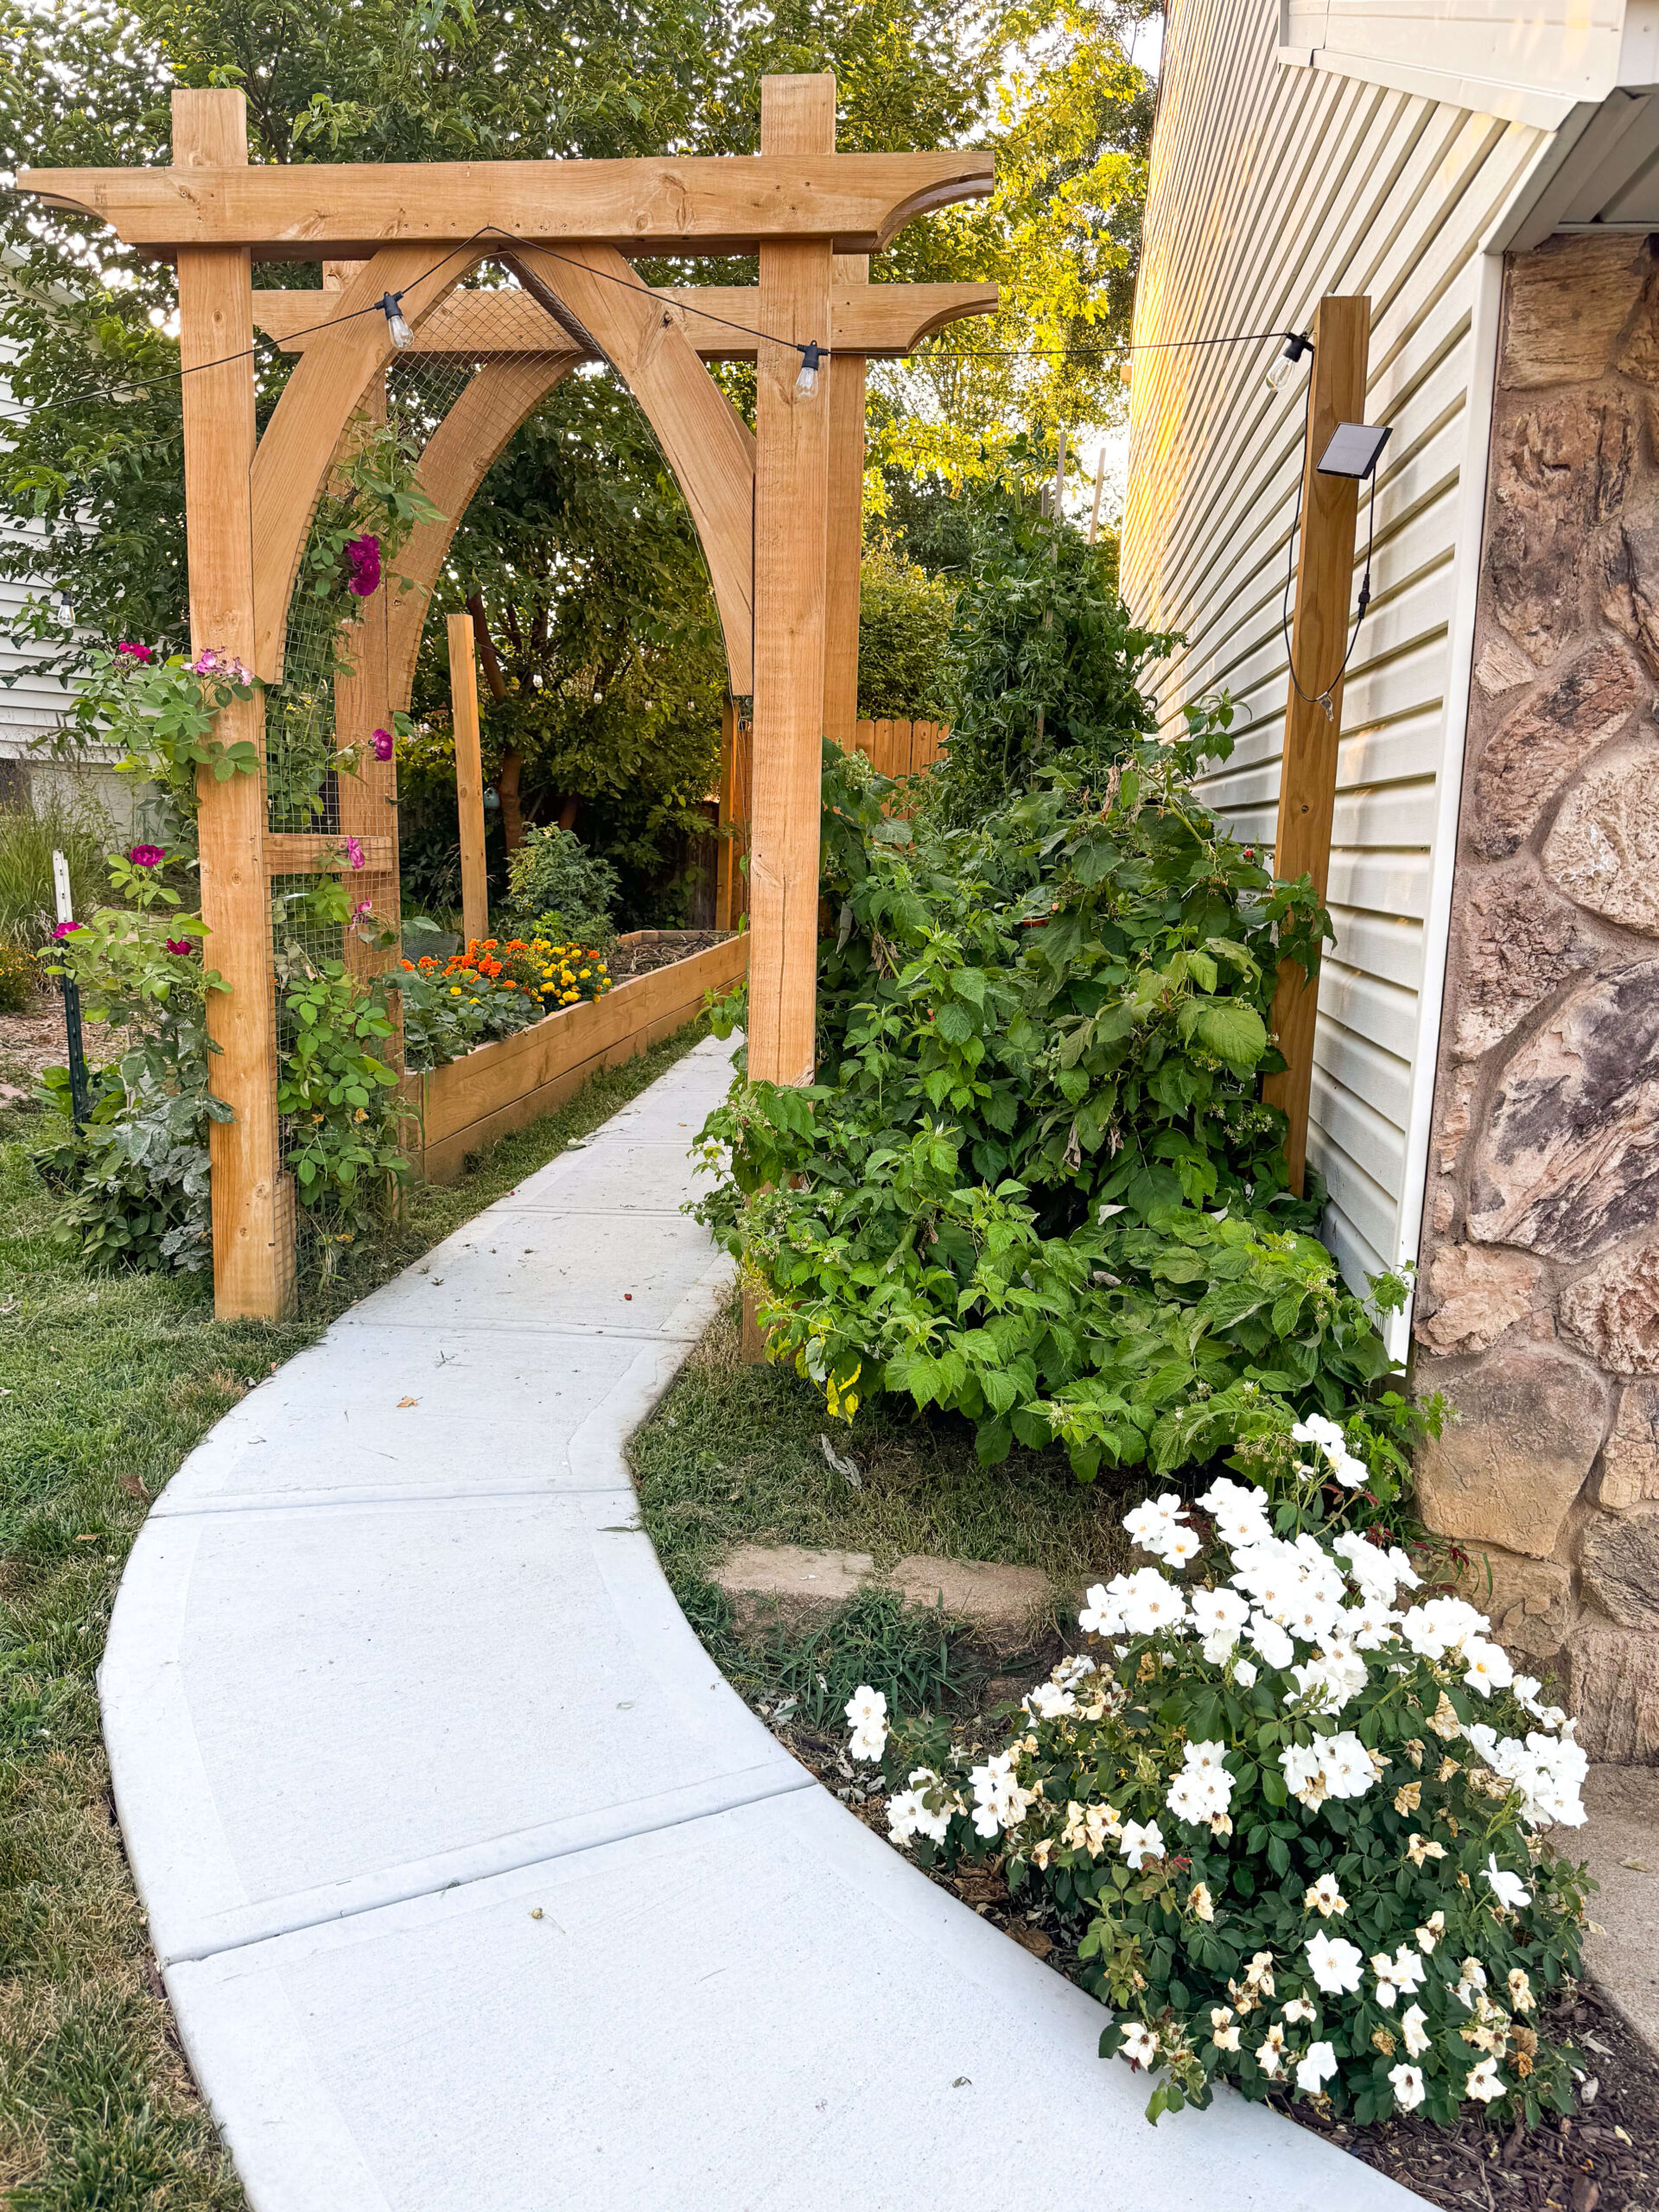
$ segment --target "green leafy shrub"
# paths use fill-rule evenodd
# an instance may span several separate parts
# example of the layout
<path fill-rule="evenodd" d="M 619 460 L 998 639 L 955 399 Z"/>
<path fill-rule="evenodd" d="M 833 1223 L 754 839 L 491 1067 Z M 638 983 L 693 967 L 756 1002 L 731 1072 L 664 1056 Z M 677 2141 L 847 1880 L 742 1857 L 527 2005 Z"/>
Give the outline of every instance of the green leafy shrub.
<path fill-rule="evenodd" d="M 229 988 L 200 957 L 205 927 L 197 915 L 178 913 L 180 896 L 162 880 L 169 857 L 158 848 L 139 847 L 109 861 L 112 883 L 135 903 L 128 908 L 101 907 L 59 941 L 42 965 L 49 975 L 67 975 L 79 987 L 84 1013 L 121 1033 L 125 1046 L 118 1060 L 92 1073 L 91 1111 L 84 1129 L 73 1128 L 67 1069 L 50 1068 L 44 1077 L 44 1096 L 54 1110 L 54 1124 L 30 1152 L 35 1168 L 65 1198 L 55 1231 L 59 1243 L 95 1260 L 191 1272 L 204 1268 L 211 1258 L 207 1130 L 210 1121 L 232 1119 L 231 1109 L 212 1094 L 206 1001 Z"/>
<path fill-rule="evenodd" d="M 747 1086 L 711 1119 L 706 1134 L 732 1146 L 732 1172 L 702 1205 L 756 1282 L 771 1349 L 823 1386 L 831 1411 L 851 1416 L 861 1393 L 879 1388 L 959 1412 L 976 1424 L 982 1457 L 1063 1441 L 1079 1475 L 1146 1463 L 1160 1473 L 1240 1451 L 1270 1480 L 1300 1414 L 1339 1414 L 1357 1425 L 1374 1470 L 1367 1510 L 1389 1510 L 1403 1491 L 1418 1414 L 1384 1383 L 1393 1366 L 1370 1312 L 1311 1233 L 1319 1207 L 1286 1192 L 1281 1115 L 1256 1097 L 1258 1077 L 1280 1065 L 1266 1028 L 1280 958 L 1296 950 L 1309 961 L 1328 924 L 1307 886 L 1278 885 L 1191 793 L 1199 757 L 1228 749 L 1223 709 L 1169 747 L 1130 739 L 1099 784 L 1068 761 L 970 830 L 882 817 L 885 781 L 826 754 L 825 885 L 838 929 L 820 956 L 820 1084 L 806 1090 Z"/>
<path fill-rule="evenodd" d="M 620 892 L 620 877 L 609 863 L 589 851 L 572 832 L 556 826 L 527 829 L 523 845 L 509 858 L 509 897 L 505 919 L 510 933 L 566 944 L 576 943 L 607 954 L 617 940 L 612 917 Z"/>
<path fill-rule="evenodd" d="M 1042 1891 L 1076 1942 L 1079 1979 L 1115 2012 L 1100 2044 L 1154 2076 L 1148 2114 L 1210 2102 L 1217 2079 L 1256 2099 L 1287 2089 L 1367 2123 L 1405 2109 L 1452 2125 L 1472 2102 L 1503 2126 L 1572 2109 L 1571 2050 L 1551 2039 L 1541 2002 L 1579 1969 L 1586 1873 L 1554 1855 L 1541 1831 L 1582 1822 L 1585 1761 L 1564 1714 L 1541 1704 L 1539 1683 L 1514 1675 L 1484 1617 L 1455 1598 L 1411 1599 L 1420 1580 L 1405 1554 L 1339 1528 L 1323 1500 L 1351 1475 L 1333 1430 L 1315 1421 L 1302 1431 L 1312 1458 L 1275 1512 L 1260 1491 L 1219 1478 L 1198 1503 L 1209 1519 L 1196 1524 L 1173 1492 L 1139 1506 L 1123 1525 L 1159 1563 L 1090 1590 L 1080 1620 L 1092 1649 L 1063 1662 L 982 1740 L 927 1722 L 888 1732 L 885 1695 L 863 1687 L 848 1704 L 854 1757 L 884 1762 L 891 1831 L 928 1864 L 996 1855 L 1013 1892 Z"/>
<path fill-rule="evenodd" d="M 857 702 L 861 717 L 937 717 L 943 712 L 946 689 L 946 652 L 957 588 L 906 560 L 891 547 L 878 543 L 865 550 L 861 569 Z"/>
<path fill-rule="evenodd" d="M 24 1012 L 35 999 L 41 976 L 34 955 L 23 945 L 0 941 L 0 1013 L 16 1014 Z"/>
<path fill-rule="evenodd" d="M 276 1104 L 288 1126 L 284 1152 L 302 1205 L 314 1210 L 334 1237 L 348 1239 L 389 1207 L 409 1166 L 397 1143 L 397 1074 L 376 1048 L 397 1032 L 385 1004 L 388 984 L 381 978 L 361 982 L 336 960 L 313 961 L 296 950 L 288 958 L 280 982 L 286 1042 L 278 1069 Z"/>

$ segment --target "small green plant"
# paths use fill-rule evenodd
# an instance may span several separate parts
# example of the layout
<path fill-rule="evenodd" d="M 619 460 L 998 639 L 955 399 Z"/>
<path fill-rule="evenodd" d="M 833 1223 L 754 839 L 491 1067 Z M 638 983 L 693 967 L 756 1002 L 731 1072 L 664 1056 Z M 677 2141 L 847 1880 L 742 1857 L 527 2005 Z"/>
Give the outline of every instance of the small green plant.
<path fill-rule="evenodd" d="M 1585 1756 L 1536 1681 L 1515 1675 L 1484 1616 L 1452 1597 L 1413 1599 L 1421 1580 L 1405 1553 L 1345 1530 L 1325 1499 L 1351 1458 L 1333 1425 L 1308 1422 L 1299 1440 L 1311 1449 L 1295 1486 L 1274 1508 L 1258 1489 L 1217 1478 L 1191 1516 L 1173 1492 L 1141 1504 L 1123 1522 L 1138 1548 L 1159 1562 L 1090 1589 L 1078 1624 L 1092 1643 L 979 1732 L 923 1721 L 888 1730 L 886 1694 L 864 1685 L 848 1704 L 854 1758 L 884 1764 L 892 1834 L 927 1863 L 996 1857 L 1014 1892 L 1043 1893 L 1076 1942 L 1079 1979 L 1113 2011 L 1100 2044 L 1152 2076 L 1147 2116 L 1211 2102 L 1217 2081 L 1255 2099 L 1287 2090 L 1365 2124 L 1405 2111 L 1452 2126 L 1473 2107 L 1505 2128 L 1573 2109 L 1572 2050 L 1554 2039 L 1542 2005 L 1579 1971 L 1587 1877 L 1543 1841 L 1546 1828 L 1581 1823 Z"/>
<path fill-rule="evenodd" d="M 94 1072 L 90 1116 L 83 1130 L 73 1128 L 67 1069 L 48 1070 L 43 1093 L 54 1111 L 54 1125 L 30 1154 L 37 1170 L 65 1198 L 55 1233 L 62 1244 L 100 1261 L 191 1271 L 205 1267 L 211 1255 L 207 1127 L 232 1118 L 231 1109 L 211 1093 L 207 996 L 229 988 L 200 958 L 205 927 L 198 915 L 179 913 L 180 895 L 162 880 L 173 855 L 159 847 L 140 845 L 108 863 L 111 884 L 133 902 L 127 907 L 102 907 L 62 935 L 41 965 L 49 975 L 67 975 L 79 987 L 84 1012 L 122 1033 L 120 1059 Z"/>
<path fill-rule="evenodd" d="M 42 977 L 34 955 L 23 945 L 0 941 L 0 1013 L 16 1014 L 23 1012 L 35 1001 Z"/>
<path fill-rule="evenodd" d="M 508 932 L 594 947 L 602 955 L 609 954 L 617 937 L 612 917 L 620 892 L 620 878 L 610 864 L 590 852 L 571 831 L 554 826 L 528 829 L 522 846 L 509 860 Z"/>
<path fill-rule="evenodd" d="M 291 949 L 281 982 L 286 1042 L 279 1064 L 276 1103 L 289 1130 L 285 1154 L 302 1205 L 315 1211 L 330 1235 L 350 1238 L 390 1206 L 409 1169 L 397 1140 L 397 1073 L 376 1049 L 397 1030 L 386 1009 L 385 983 L 363 984 L 338 961 L 313 962 L 301 950 Z"/>

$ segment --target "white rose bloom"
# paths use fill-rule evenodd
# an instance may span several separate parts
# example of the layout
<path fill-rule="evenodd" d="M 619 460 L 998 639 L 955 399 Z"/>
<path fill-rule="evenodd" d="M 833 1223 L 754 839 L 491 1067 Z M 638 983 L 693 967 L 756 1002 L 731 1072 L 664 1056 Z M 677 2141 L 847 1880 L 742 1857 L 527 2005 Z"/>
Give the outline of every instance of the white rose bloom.
<path fill-rule="evenodd" d="M 1426 2092 L 1421 2069 L 1402 2062 L 1389 2070 L 1388 2078 L 1394 2090 L 1397 2107 L 1405 2111 L 1414 2110 L 1423 2102 Z"/>
<path fill-rule="evenodd" d="M 887 1703 L 884 1694 L 865 1685 L 858 1688 L 844 1708 L 849 1727 L 855 1730 L 872 1730 L 879 1726 L 885 1733 Z"/>
<path fill-rule="evenodd" d="M 1281 1671 L 1289 1667 L 1295 1659 L 1295 1648 L 1290 1637 L 1281 1627 L 1262 1613 L 1252 1614 L 1249 1634 L 1250 1642 L 1262 1661 L 1272 1669 Z"/>
<path fill-rule="evenodd" d="M 887 1732 L 884 1723 L 879 1722 L 870 1728 L 855 1729 L 849 1739 L 848 1749 L 849 1758 L 854 1761 L 874 1764 L 880 1761 L 884 1754 Z"/>
<path fill-rule="evenodd" d="M 1128 1578 L 1122 1597 L 1123 1626 L 1131 1637 L 1148 1636 L 1160 1630 L 1179 1629 L 1185 1621 L 1187 1608 L 1184 1593 L 1154 1568 L 1144 1568 Z"/>
<path fill-rule="evenodd" d="M 1116 1577 L 1112 1586 L 1094 1585 L 1087 1590 L 1084 1605 L 1078 1617 L 1078 1624 L 1084 1633 L 1115 1637 L 1122 1632 L 1123 1624 L 1119 1586 L 1125 1578 Z"/>
<path fill-rule="evenodd" d="M 1160 1828 L 1155 1820 L 1143 1825 L 1133 1822 L 1125 1825 L 1120 1840 L 1120 1850 L 1132 1868 L 1139 1870 L 1147 1858 L 1162 1858 L 1166 1848 Z"/>
<path fill-rule="evenodd" d="M 1146 1501 L 1124 1516 L 1122 1524 L 1138 1547 L 1161 1557 L 1166 1543 L 1184 1518 L 1183 1503 L 1176 1493 L 1169 1491 L 1154 1501 Z"/>
<path fill-rule="evenodd" d="M 1488 2056 L 1478 2063 L 1469 2074 L 1466 2082 L 1466 2094 L 1488 2104 L 1508 2094 L 1509 2085 L 1498 2075 L 1497 2058 Z"/>
<path fill-rule="evenodd" d="M 1465 1667 L 1465 1685 L 1488 1697 L 1493 1689 L 1507 1688 L 1513 1680 L 1513 1669 L 1509 1658 L 1499 1645 L 1478 1637 L 1466 1638 L 1462 1653 Z"/>
<path fill-rule="evenodd" d="M 1325 2081 L 1338 2071 L 1338 2068 L 1333 2046 L 1328 2040 L 1313 2043 L 1296 2065 L 1296 2080 L 1298 2088 L 1315 2095 L 1321 2091 Z"/>
<path fill-rule="evenodd" d="M 1327 1872 L 1305 1891 L 1304 1907 L 1305 1911 L 1317 1910 L 1325 1917 L 1345 1914 L 1349 1904 L 1341 1892 L 1335 1876 Z"/>
<path fill-rule="evenodd" d="M 887 1801 L 887 1815 L 891 1835 L 900 1843 L 909 1841 L 918 1830 L 926 1810 L 919 1793 L 912 1789 L 893 1794 Z"/>
<path fill-rule="evenodd" d="M 1290 1745 L 1281 1751 L 1279 1759 L 1289 1792 L 1300 1802 L 1311 1807 L 1321 1802 L 1328 1793 L 1325 1781 L 1322 1747 L 1317 1744 L 1310 1745 Z"/>
<path fill-rule="evenodd" d="M 1243 1658 L 1237 1662 L 1234 1669 L 1234 1678 L 1238 1686 L 1247 1689 L 1254 1686 L 1258 1677 L 1258 1670 L 1254 1662 Z"/>
<path fill-rule="evenodd" d="M 1346 1532 L 1333 1539 L 1331 1548 L 1334 1554 L 1346 1562 L 1352 1578 L 1366 1594 L 1388 1605 L 1392 1603 L 1399 1578 L 1388 1554 L 1358 1533 Z"/>
<path fill-rule="evenodd" d="M 1387 1554 L 1389 1564 L 1394 1569 L 1398 1585 L 1409 1590 L 1421 1586 L 1422 1579 L 1411 1566 L 1408 1554 L 1399 1546 L 1390 1547 Z"/>
<path fill-rule="evenodd" d="M 1359 1989 L 1364 1955 L 1357 1946 L 1344 1939 L 1318 1933 L 1310 1938 L 1304 1948 L 1309 1968 L 1318 1987 L 1325 1993 L 1353 1993 Z"/>
<path fill-rule="evenodd" d="M 1531 1901 L 1530 1894 L 1518 1876 L 1499 1867 L 1494 1853 L 1489 1855 L 1488 1869 L 1483 1871 L 1480 1878 L 1489 1885 L 1500 1905 L 1511 1910 L 1527 1906 Z"/>
<path fill-rule="evenodd" d="M 1343 1732 L 1325 1739 L 1322 1770 L 1330 1796 L 1343 1799 L 1357 1799 L 1365 1796 L 1373 1786 L 1378 1770 L 1371 1754 L 1351 1732 Z"/>
<path fill-rule="evenodd" d="M 1071 1690 L 1052 1681 L 1038 1684 L 1022 1700 L 1022 1707 L 1030 1717 L 1044 1720 L 1074 1715 L 1077 1709 L 1077 1699 Z"/>
<path fill-rule="evenodd" d="M 1395 1641 L 1395 1626 L 1401 1616 L 1378 1597 L 1369 1597 L 1338 1613 L 1336 1624 L 1340 1633 L 1359 1650 L 1377 1650 Z"/>
<path fill-rule="evenodd" d="M 1158 2063 L 1160 2051 L 1157 2037 L 1143 2023 L 1131 2022 L 1124 2029 L 1118 2054 L 1134 2064 L 1151 2069 Z"/>
<path fill-rule="evenodd" d="M 1326 1416 L 1314 1414 L 1294 1425 L 1291 1431 L 1292 1439 L 1298 1443 L 1313 1445 L 1326 1453 L 1345 1447 L 1344 1433 L 1340 1424 Z"/>
<path fill-rule="evenodd" d="M 1317 2011 L 1311 2002 L 1303 1998 L 1299 1997 L 1287 2001 L 1283 2009 L 1286 2020 L 1294 2024 L 1313 2021 L 1317 2016 Z"/>
<path fill-rule="evenodd" d="M 1432 2039 L 1426 2031 L 1426 2015 L 1421 2005 L 1414 2004 L 1402 2015 L 1402 2028 L 1408 2055 L 1414 2058 L 1420 2056 L 1431 2047 Z"/>
<path fill-rule="evenodd" d="M 1249 1620 L 1249 1608 L 1244 1599 L 1232 1588 L 1193 1590 L 1189 1599 L 1196 1630 L 1207 1641 L 1223 1642 L 1229 1649 Z"/>

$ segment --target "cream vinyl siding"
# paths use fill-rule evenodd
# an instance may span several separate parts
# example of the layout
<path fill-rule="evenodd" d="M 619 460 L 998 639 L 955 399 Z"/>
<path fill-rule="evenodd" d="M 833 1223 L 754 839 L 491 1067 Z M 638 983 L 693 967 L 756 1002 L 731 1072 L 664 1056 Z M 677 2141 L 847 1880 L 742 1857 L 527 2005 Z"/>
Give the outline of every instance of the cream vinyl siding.
<path fill-rule="evenodd" d="M 1481 454 L 1490 404 L 1471 336 L 1481 275 L 1479 242 L 1543 143 L 1541 132 L 1372 84 L 1277 62 L 1278 12 L 1272 0 L 1174 0 L 1166 43 L 1135 325 L 1135 341 L 1307 328 L 1322 293 L 1367 293 L 1373 302 L 1368 419 L 1392 428 L 1377 487 L 1373 602 L 1347 676 L 1328 898 L 1338 935 L 1322 975 L 1309 1149 L 1332 1193 L 1325 1232 L 1351 1281 L 1414 1253 L 1418 1226 L 1408 1194 L 1414 1066 L 1432 1083 L 1439 984 L 1421 996 L 1447 710 L 1459 531 L 1471 539 L 1459 493 L 1473 416 Z M 1281 615 L 1303 434 L 1306 373 L 1277 396 L 1263 382 L 1275 342 L 1136 355 L 1132 391 L 1129 486 L 1123 527 L 1124 590 L 1138 619 L 1190 640 L 1150 674 L 1162 727 L 1175 728 L 1184 704 L 1224 688 L 1235 701 L 1234 755 L 1203 787 L 1242 840 L 1272 844 L 1287 674 Z"/>

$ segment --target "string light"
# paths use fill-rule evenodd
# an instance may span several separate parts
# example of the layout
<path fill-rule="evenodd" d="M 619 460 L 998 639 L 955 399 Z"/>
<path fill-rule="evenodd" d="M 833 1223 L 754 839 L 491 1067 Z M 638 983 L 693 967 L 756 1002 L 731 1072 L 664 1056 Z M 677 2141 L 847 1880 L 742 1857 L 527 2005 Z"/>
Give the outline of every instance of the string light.
<path fill-rule="evenodd" d="M 796 379 L 795 391 L 798 397 L 810 398 L 817 391 L 819 366 L 823 350 L 816 342 L 809 342 L 799 348 L 803 355 L 802 365 Z"/>
<path fill-rule="evenodd" d="M 1313 351 L 1311 339 L 1301 334 L 1287 334 L 1281 352 L 1273 359 L 1265 373 L 1265 382 L 1275 394 L 1282 391 L 1302 358 Z"/>
<path fill-rule="evenodd" d="M 385 317 L 389 334 L 394 346 L 401 351 L 408 348 L 414 343 L 414 333 L 401 311 L 402 292 L 395 294 L 389 291 L 382 296 L 379 305 Z"/>

